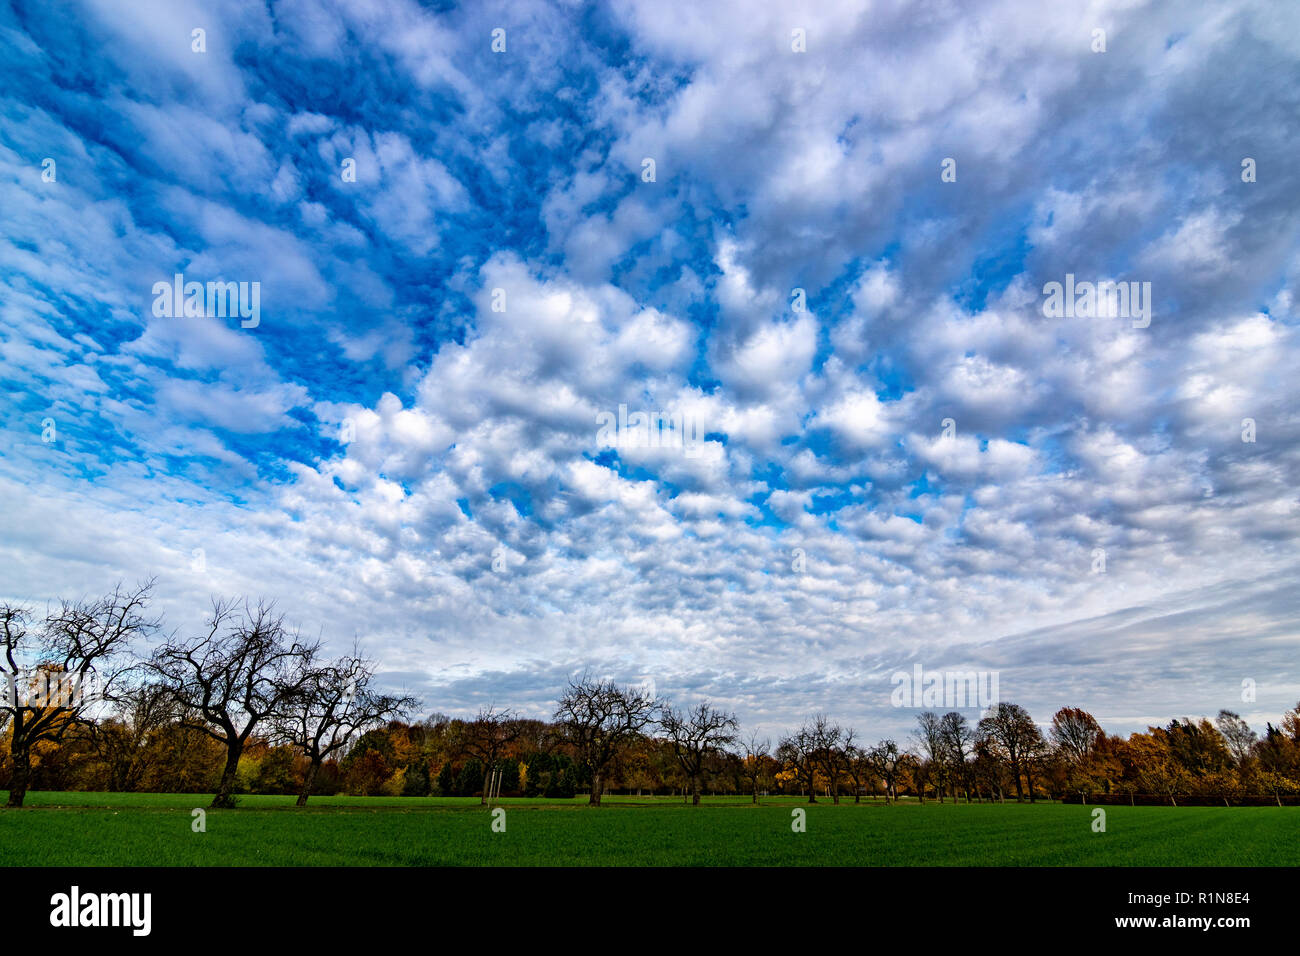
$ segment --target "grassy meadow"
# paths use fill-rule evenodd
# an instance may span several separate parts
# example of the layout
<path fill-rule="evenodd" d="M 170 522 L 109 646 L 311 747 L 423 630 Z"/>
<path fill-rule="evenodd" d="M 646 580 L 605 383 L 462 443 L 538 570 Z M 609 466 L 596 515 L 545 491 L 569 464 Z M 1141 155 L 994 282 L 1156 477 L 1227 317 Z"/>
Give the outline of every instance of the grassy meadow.
<path fill-rule="evenodd" d="M 1238 808 L 1106 807 L 1106 833 L 1092 832 L 1092 807 L 1055 804 L 829 804 L 771 797 L 755 808 L 747 798 L 708 798 L 694 809 L 672 798 L 610 797 L 602 808 L 589 808 L 582 797 L 572 800 L 504 799 L 506 832 L 492 832 L 492 815 L 474 798 L 313 797 L 307 808 L 295 809 L 292 796 L 242 796 L 236 810 L 209 810 L 207 795 L 31 792 L 22 810 L 0 809 L 0 866 L 203 866 L 658 865 L 889 866 L 893 865 L 1106 866 L 1300 866 L 1300 809 L 1264 807 Z M 806 809 L 806 833 L 791 832 L 793 808 Z M 194 807 L 206 810 L 206 833 L 192 831 Z"/>

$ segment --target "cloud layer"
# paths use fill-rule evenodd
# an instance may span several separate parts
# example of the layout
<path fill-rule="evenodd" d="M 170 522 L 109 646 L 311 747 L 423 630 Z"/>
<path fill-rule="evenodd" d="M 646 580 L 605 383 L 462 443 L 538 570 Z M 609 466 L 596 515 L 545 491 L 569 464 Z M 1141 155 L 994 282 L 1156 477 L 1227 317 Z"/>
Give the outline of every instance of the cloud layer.
<path fill-rule="evenodd" d="M 392 683 L 422 694 L 429 709 L 461 713 L 495 701 L 544 717 L 567 676 L 586 668 L 684 700 L 707 696 L 773 733 L 823 709 L 875 736 L 906 733 L 915 714 L 889 707 L 891 673 L 912 668 L 999 670 L 1001 693 L 1045 720 L 1058 705 L 1088 706 L 1110 730 L 1228 706 L 1260 725 L 1300 699 L 1296 605 L 1300 415 L 1295 298 L 1300 266 L 1293 128 L 1300 14 L 1283 3 L 826 3 L 797 12 L 751 3 L 477 4 L 438 13 L 404 0 L 293 3 L 70 3 L 0 9 L 0 208 L 0 375 L 11 400 L 0 407 L 3 597 L 37 603 L 156 573 L 170 625 L 193 629 L 211 593 L 273 596 L 292 620 L 342 646 L 361 636 Z M 156 316 L 153 285 L 185 279 L 259 282 L 261 319 Z M 1114 314 L 1048 319 L 1043 286 L 1077 279 L 1151 283 L 1150 326 Z M 601 432 L 599 421 L 678 415 L 659 448 Z"/>

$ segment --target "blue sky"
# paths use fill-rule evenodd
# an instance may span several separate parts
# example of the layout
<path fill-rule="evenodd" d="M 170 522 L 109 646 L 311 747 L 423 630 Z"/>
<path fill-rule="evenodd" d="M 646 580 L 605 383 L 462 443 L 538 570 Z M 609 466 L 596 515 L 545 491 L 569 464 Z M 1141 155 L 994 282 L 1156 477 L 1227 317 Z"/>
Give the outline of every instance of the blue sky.
<path fill-rule="evenodd" d="M 343 649 L 360 637 L 391 683 L 452 714 L 495 702 L 545 717 L 566 677 L 583 670 L 654 687 L 679 703 L 707 696 L 772 734 L 824 710 L 870 737 L 906 734 L 916 713 L 889 705 L 896 670 L 997 670 L 1002 694 L 1046 721 L 1058 706 L 1086 706 L 1113 731 L 1231 707 L 1259 726 L 1300 700 L 1296 603 L 1300 416 L 1296 316 L 1300 187 L 1294 152 L 1300 14 L 1291 4 L 1154 2 L 754 3 L 131 3 L 107 1 L 0 5 L 0 264 L 1 598 L 37 603 L 155 574 L 169 627 L 196 629 L 211 594 L 273 597 L 292 622 Z M 1150 326 L 1117 315 L 1047 318 L 1043 285 L 1066 277 L 1151 283 Z M 188 280 L 258 283 L 260 318 L 156 315 L 154 286 L 180 273 Z M 597 422 L 623 407 L 695 424 L 693 447 L 604 447 Z"/>

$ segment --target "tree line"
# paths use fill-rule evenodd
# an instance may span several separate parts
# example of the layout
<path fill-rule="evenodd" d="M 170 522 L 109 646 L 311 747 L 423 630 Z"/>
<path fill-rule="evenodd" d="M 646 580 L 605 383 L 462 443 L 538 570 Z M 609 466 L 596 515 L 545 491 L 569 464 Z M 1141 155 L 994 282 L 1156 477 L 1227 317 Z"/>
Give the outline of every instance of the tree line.
<path fill-rule="evenodd" d="M 1045 732 L 1021 705 L 999 701 L 973 722 L 960 712 L 921 712 L 912 739 L 868 742 L 855 730 L 818 714 L 776 741 L 742 733 L 736 716 L 705 701 L 681 709 L 638 689 L 586 676 L 569 681 L 550 721 L 525 718 L 510 709 L 485 708 L 467 720 L 437 714 L 411 722 L 417 699 L 377 691 L 374 664 L 357 649 L 334 659 L 287 626 L 271 604 L 216 600 L 197 634 L 165 636 L 146 656 L 139 651 L 162 627 L 148 612 L 153 581 L 91 600 L 62 601 L 39 620 L 25 607 L 0 603 L 3 756 L 0 760 L 0 786 L 9 790 L 9 806 L 21 807 L 28 789 L 214 793 L 212 807 L 233 807 L 239 793 L 296 794 L 299 807 L 313 794 L 478 796 L 484 803 L 494 774 L 502 796 L 573 797 L 583 792 L 594 806 L 608 793 L 673 794 L 698 805 L 703 793 L 796 795 L 808 799 L 983 801 L 1027 800 L 1247 802 L 1276 801 L 1300 793 L 1300 703 L 1258 737 L 1238 714 L 1222 710 L 1216 719 L 1181 719 L 1125 737 L 1107 734 L 1089 712 L 1071 706 L 1058 710 Z"/>

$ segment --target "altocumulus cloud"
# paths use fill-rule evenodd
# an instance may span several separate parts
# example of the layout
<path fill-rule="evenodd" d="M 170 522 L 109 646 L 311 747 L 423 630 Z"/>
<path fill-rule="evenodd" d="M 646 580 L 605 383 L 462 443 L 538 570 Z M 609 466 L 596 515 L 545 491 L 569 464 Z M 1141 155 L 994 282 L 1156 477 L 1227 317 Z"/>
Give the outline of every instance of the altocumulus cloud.
<path fill-rule="evenodd" d="M 889 708 L 890 673 L 914 666 L 1000 671 L 1000 691 L 1045 721 L 1057 705 L 1089 706 L 1111 730 L 1229 706 L 1259 725 L 1300 698 L 1295 649 L 1300 460 L 1297 196 L 1293 143 L 1300 9 L 1269 2 L 829 2 L 797 11 L 762 3 L 473 4 L 435 11 L 413 2 L 87 3 L 12 4 L 0 11 L 0 326 L 4 598 L 39 602 L 157 573 L 170 625 L 194 628 L 210 593 L 274 596 L 293 622 L 342 646 L 362 636 L 391 682 L 422 694 L 430 710 L 467 711 L 494 700 L 545 716 L 566 675 L 585 668 L 683 699 L 705 694 L 772 732 L 822 708 L 872 734 L 905 733 L 912 715 Z M 1150 282 L 1152 321 L 1044 315 L 1042 288 L 1065 279 Z M 262 319 L 155 316 L 150 289 L 178 273 L 193 281 L 258 282 Z M 597 417 L 621 412 L 698 424 L 697 446 L 598 441 Z M 1241 679 L 1256 680 L 1258 700 L 1241 703 Z"/>

